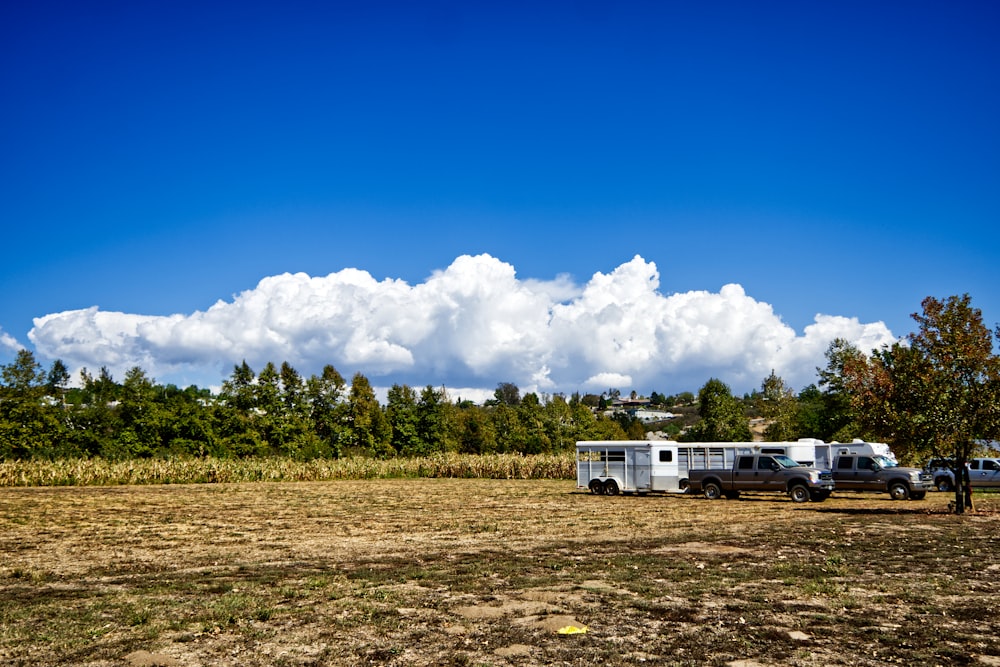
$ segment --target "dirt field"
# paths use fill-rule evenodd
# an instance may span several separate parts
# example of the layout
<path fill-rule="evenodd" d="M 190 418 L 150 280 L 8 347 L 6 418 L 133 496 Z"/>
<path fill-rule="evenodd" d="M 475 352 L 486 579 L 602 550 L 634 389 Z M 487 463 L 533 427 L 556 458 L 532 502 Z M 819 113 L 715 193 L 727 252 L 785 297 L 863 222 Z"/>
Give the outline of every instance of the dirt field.
<path fill-rule="evenodd" d="M 324 483 L 0 489 L 0 664 L 112 666 L 323 665 L 885 665 L 1000 665 L 1000 495 L 977 495 L 978 512 L 960 518 L 947 513 L 948 495 L 935 493 L 923 501 L 895 502 L 878 495 L 838 495 L 823 503 L 797 505 L 778 495 L 714 502 L 692 497 L 599 497 L 576 492 L 574 482 L 429 479 Z"/>

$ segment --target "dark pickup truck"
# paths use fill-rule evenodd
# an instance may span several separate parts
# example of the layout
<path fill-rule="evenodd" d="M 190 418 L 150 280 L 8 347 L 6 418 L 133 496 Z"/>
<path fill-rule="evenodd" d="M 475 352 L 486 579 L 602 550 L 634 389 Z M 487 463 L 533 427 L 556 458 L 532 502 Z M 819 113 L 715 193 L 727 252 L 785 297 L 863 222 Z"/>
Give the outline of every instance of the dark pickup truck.
<path fill-rule="evenodd" d="M 847 455 L 839 455 L 834 461 L 832 468 L 833 476 L 837 491 L 855 491 L 888 492 L 893 500 L 919 500 L 924 498 L 928 490 L 933 488 L 934 480 L 932 475 L 920 469 L 914 468 L 900 467 L 893 461 L 883 456 Z"/>
<path fill-rule="evenodd" d="M 831 472 L 803 466 L 787 456 L 775 454 L 763 455 L 746 454 L 736 456 L 732 469 L 693 469 L 688 471 L 689 492 L 694 493 L 702 492 L 707 499 L 738 498 L 741 492 L 771 491 L 787 493 L 793 502 L 823 501 L 834 491 L 834 482 Z"/>

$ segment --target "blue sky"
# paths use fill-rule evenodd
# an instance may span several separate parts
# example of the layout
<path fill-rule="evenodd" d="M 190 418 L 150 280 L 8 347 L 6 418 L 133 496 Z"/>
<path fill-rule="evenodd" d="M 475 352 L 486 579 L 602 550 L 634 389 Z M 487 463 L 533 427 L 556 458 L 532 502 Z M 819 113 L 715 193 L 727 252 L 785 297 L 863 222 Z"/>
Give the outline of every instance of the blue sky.
<path fill-rule="evenodd" d="M 994 3 L 861 2 L 243 3 L 42 2 L 0 8 L 0 210 L 5 250 L 0 272 L 0 362 L 27 346 L 45 365 L 60 357 L 72 368 L 108 366 L 119 380 L 127 367 L 139 364 L 158 380 L 217 386 L 244 357 L 254 367 L 287 359 L 306 375 L 331 362 L 346 375 L 361 370 L 380 386 L 401 382 L 490 390 L 503 380 L 549 392 L 591 391 L 612 381 L 642 392 L 695 390 L 712 376 L 742 391 L 754 388 L 773 367 L 797 389 L 812 381 L 830 335 L 869 344 L 909 333 L 923 297 L 969 293 L 991 327 L 1000 322 L 997 261 L 1000 251 L 1000 10 Z M 360 287 L 351 268 L 371 278 Z"/>

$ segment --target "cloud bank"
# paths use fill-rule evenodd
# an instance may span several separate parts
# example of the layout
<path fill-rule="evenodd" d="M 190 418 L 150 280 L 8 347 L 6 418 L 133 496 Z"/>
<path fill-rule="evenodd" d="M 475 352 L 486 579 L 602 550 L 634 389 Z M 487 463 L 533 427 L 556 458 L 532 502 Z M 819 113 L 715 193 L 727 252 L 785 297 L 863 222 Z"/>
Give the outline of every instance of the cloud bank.
<path fill-rule="evenodd" d="M 267 361 L 288 362 L 304 375 L 319 373 L 325 364 L 332 364 L 347 377 L 359 370 L 378 386 L 399 383 L 480 389 L 489 394 L 498 382 L 514 381 L 523 391 L 564 392 L 616 389 L 668 393 L 697 389 L 712 376 L 724 380 L 738 393 L 755 389 L 772 369 L 796 389 L 815 381 L 815 367 L 825 365 L 824 353 L 833 337 L 846 338 L 866 351 L 895 340 L 883 322 L 862 324 L 855 318 L 818 314 L 801 335 L 785 324 L 769 305 L 749 297 L 739 284 L 727 284 L 717 293 L 702 291 L 661 294 L 658 268 L 638 255 L 607 274 L 597 272 L 582 286 L 563 275 L 551 281 L 519 280 L 512 265 L 485 254 L 460 257 L 416 286 L 394 278 L 378 281 L 365 271 L 349 268 L 319 278 L 300 273 L 266 277 L 254 288 L 191 315 L 154 316 L 102 311 L 97 306 L 38 317 L 28 335 L 40 356 L 62 359 L 71 369 L 107 367 L 119 380 L 130 367 L 139 366 L 158 381 L 217 387 L 243 359 L 258 371 Z"/>

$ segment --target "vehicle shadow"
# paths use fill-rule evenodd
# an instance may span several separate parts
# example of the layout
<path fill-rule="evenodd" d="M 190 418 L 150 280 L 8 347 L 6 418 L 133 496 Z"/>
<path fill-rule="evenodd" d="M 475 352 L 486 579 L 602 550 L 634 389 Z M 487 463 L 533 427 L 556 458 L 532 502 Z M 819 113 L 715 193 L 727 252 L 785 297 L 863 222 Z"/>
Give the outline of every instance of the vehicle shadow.
<path fill-rule="evenodd" d="M 814 507 L 813 511 L 820 513 L 842 514 L 847 515 L 858 516 L 875 515 L 879 516 L 894 515 L 948 515 L 954 513 L 946 508 L 908 507 L 879 507 L 875 508 L 869 507 L 862 508 L 844 507 Z"/>

